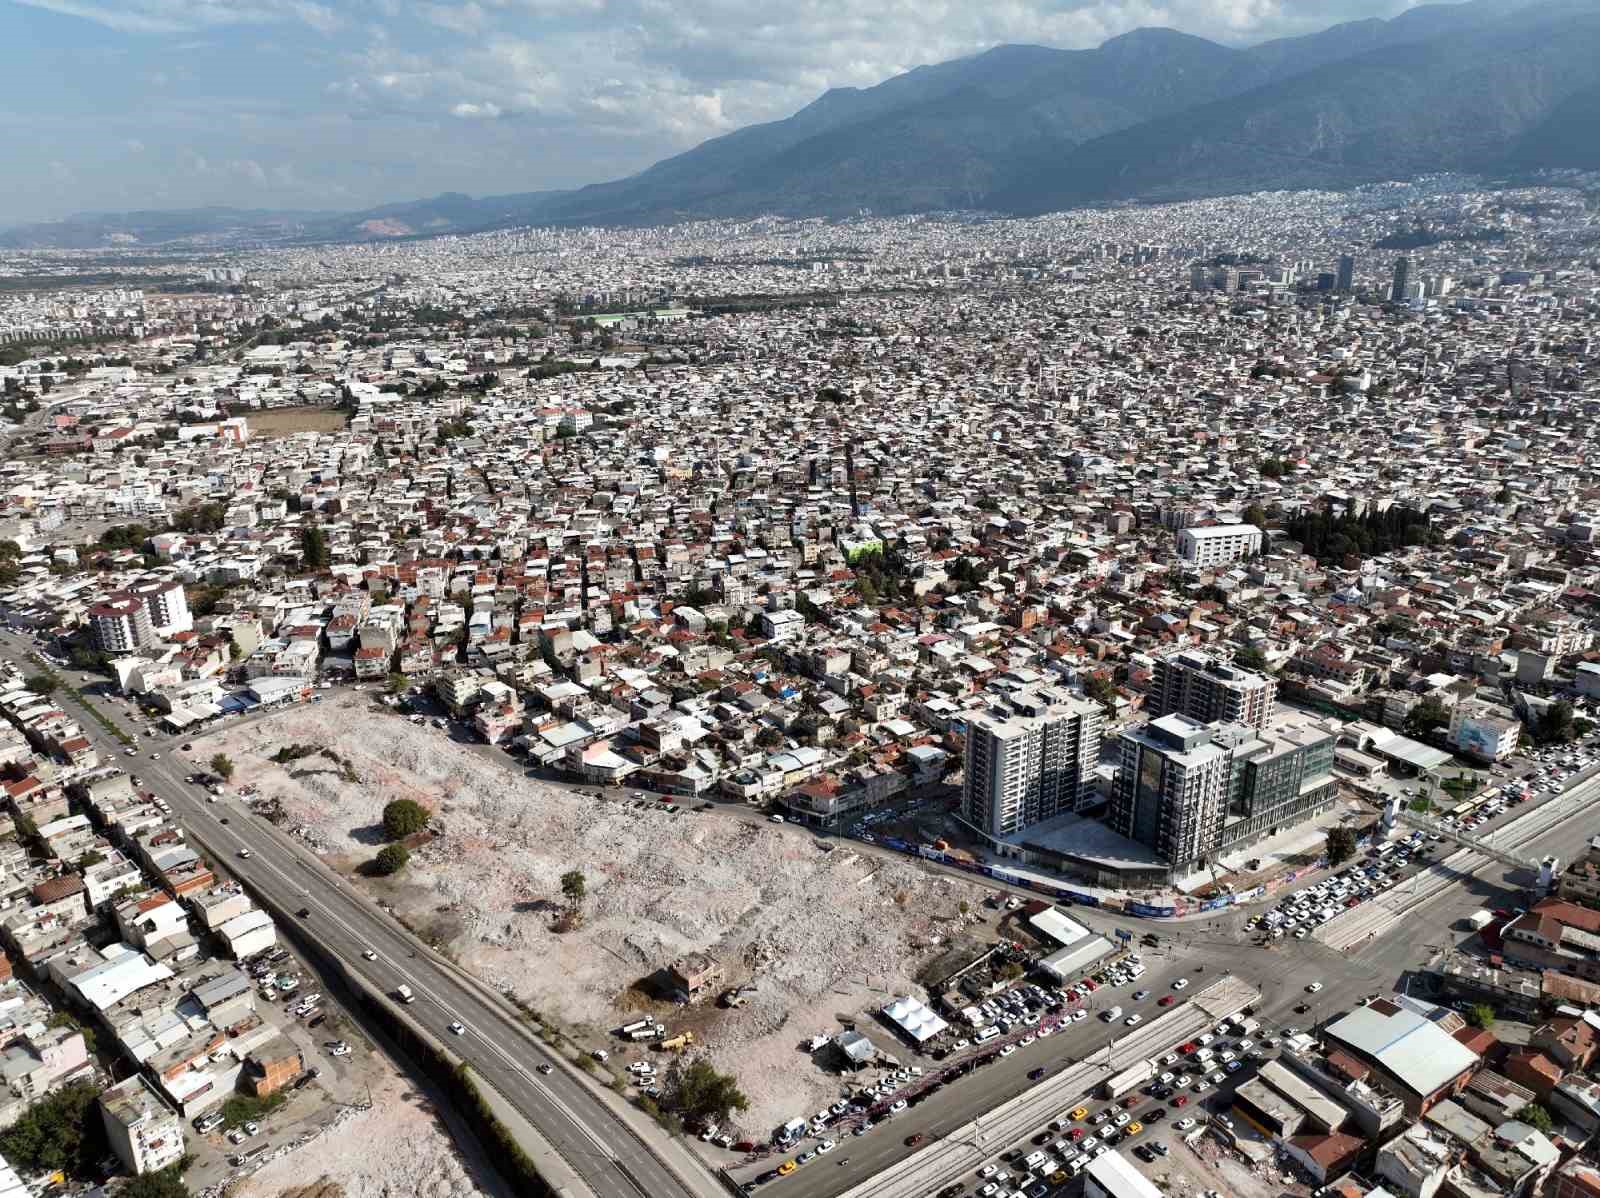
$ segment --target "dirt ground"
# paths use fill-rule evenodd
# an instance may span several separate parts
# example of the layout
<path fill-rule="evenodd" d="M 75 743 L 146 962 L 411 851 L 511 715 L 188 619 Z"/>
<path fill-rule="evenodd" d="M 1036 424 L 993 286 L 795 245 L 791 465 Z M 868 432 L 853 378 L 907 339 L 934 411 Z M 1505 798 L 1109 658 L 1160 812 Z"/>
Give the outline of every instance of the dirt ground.
<path fill-rule="evenodd" d="M 827 852 L 806 832 L 717 812 L 669 814 L 659 807 L 588 798 L 521 776 L 502 754 L 452 741 L 435 729 L 414 727 L 361 694 L 347 693 L 197 741 L 192 756 L 201 761 L 222 750 L 237 762 L 236 783 L 258 785 L 262 799 L 281 801 L 287 822 L 334 867 L 351 873 L 381 846 L 381 808 L 393 798 L 412 797 L 431 809 L 441 838 L 419 849 L 398 879 L 361 881 L 424 934 L 489 983 L 511 991 L 587 1048 L 621 1044 L 606 1033 L 643 1011 L 654 1013 L 672 1034 L 688 1028 L 719 1067 L 736 1073 L 750 1101 L 741 1129 L 757 1135 L 839 1093 L 840 1080 L 822 1072 L 797 1048 L 801 1039 L 857 1022 L 888 1052 L 902 1049 L 872 1014 L 895 994 L 911 993 L 921 963 L 971 924 L 958 905 L 978 911 L 986 890 L 963 880 L 927 875 L 902 862 L 861 856 L 844 843 Z M 690 951 L 710 952 L 724 969 L 709 998 L 688 1008 L 666 1001 L 659 982 L 667 965 Z M 562 873 L 581 869 L 588 883 L 581 927 L 558 934 Z M 290 743 L 315 743 L 336 752 L 339 762 L 316 756 L 281 767 L 266 759 Z M 746 1006 L 733 1011 L 716 1007 L 715 991 L 747 982 L 757 987 Z"/>
<path fill-rule="evenodd" d="M 335 432 L 343 429 L 347 423 L 347 413 L 333 409 L 318 407 L 293 407 L 256 410 L 245 410 L 238 413 L 245 416 L 252 436 L 263 437 L 281 436 L 299 432 Z"/>
<path fill-rule="evenodd" d="M 373 1108 L 351 1111 L 345 1119 L 307 1146 L 281 1156 L 227 1190 L 228 1198 L 433 1198 L 490 1198 L 495 1189 L 480 1183 L 475 1165 L 464 1158 L 427 1097 L 387 1065 L 386 1075 L 373 1085 Z"/>

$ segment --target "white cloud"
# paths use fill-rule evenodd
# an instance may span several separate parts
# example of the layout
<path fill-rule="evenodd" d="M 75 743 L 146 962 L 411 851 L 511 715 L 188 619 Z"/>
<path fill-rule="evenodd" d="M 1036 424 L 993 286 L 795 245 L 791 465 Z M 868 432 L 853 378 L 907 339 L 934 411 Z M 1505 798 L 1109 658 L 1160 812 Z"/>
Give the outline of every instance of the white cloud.
<path fill-rule="evenodd" d="M 123 144 L 125 149 L 131 153 L 138 154 L 143 153 L 146 148 L 145 143 L 136 138 L 129 138 L 124 140 Z"/>
<path fill-rule="evenodd" d="M 325 34 L 342 26 L 342 20 L 329 6 L 309 0 L 248 0 L 242 4 L 229 0 L 115 0 L 114 4 L 98 0 L 12 0 L 16 3 L 91 21 L 120 32 L 135 34 L 192 33 L 229 25 L 262 24 L 288 21 L 302 23 Z"/>
<path fill-rule="evenodd" d="M 481 104 L 463 102 L 455 105 L 450 109 L 452 115 L 464 119 L 494 119 L 502 115 L 502 110 L 495 104 L 486 102 Z"/>

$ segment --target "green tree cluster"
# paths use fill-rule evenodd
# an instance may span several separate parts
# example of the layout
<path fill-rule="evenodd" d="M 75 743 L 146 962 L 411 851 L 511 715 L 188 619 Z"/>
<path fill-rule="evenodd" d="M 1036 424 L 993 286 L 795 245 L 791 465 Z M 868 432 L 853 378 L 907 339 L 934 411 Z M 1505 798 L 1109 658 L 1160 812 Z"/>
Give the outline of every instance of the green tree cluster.
<path fill-rule="evenodd" d="M 174 527 L 182 531 L 194 533 L 213 533 L 221 530 L 224 526 L 226 507 L 222 502 L 206 502 L 187 506 L 179 512 L 174 521 Z"/>
<path fill-rule="evenodd" d="M 1091 699 L 1100 703 L 1109 715 L 1114 711 L 1118 695 L 1118 690 L 1114 682 L 1108 677 L 1098 674 L 1091 674 L 1084 681 L 1083 688 L 1086 695 Z"/>
<path fill-rule="evenodd" d="M 332 559 L 325 532 L 317 525 L 308 523 L 301 528 L 299 539 L 299 545 L 303 567 L 307 569 L 322 569 L 327 567 Z"/>
<path fill-rule="evenodd" d="M 1353 828 L 1337 827 L 1329 830 L 1326 839 L 1326 850 L 1329 866 L 1335 868 L 1355 856 L 1357 845 L 1357 834 Z"/>
<path fill-rule="evenodd" d="M 61 1171 L 74 1178 L 87 1179 L 94 1177 L 99 1163 L 108 1150 L 103 1123 L 96 1105 L 100 1087 L 86 1082 L 79 1082 L 63 1088 L 32 1104 L 12 1126 L 0 1134 L 0 1155 L 23 1173 Z"/>
<path fill-rule="evenodd" d="M 731 1112 L 747 1110 L 748 1102 L 733 1076 L 718 1072 L 706 1058 L 699 1057 L 674 1069 L 668 1080 L 667 1104 L 688 1120 L 723 1122 Z"/>
<path fill-rule="evenodd" d="M 1289 536 L 1301 543 L 1307 553 L 1326 564 L 1336 562 L 1348 555 L 1369 556 L 1399 548 L 1436 544 L 1439 538 L 1425 514 L 1406 505 L 1396 504 L 1381 512 L 1371 509 L 1359 516 L 1348 515 L 1334 516 L 1328 510 L 1307 512 L 1289 519 L 1285 528 Z"/>
<path fill-rule="evenodd" d="M 431 812 L 413 799 L 398 799 L 390 802 L 383 808 L 382 821 L 385 834 L 390 840 L 402 840 L 426 829 L 431 820 Z"/>
<path fill-rule="evenodd" d="M 1415 737 L 1425 737 L 1449 724 L 1449 712 L 1438 699 L 1430 696 L 1415 705 L 1407 715 L 1405 721 L 1405 730 L 1408 735 Z"/>
<path fill-rule="evenodd" d="M 1521 1109 L 1517 1114 L 1517 1120 L 1542 1133 L 1549 1134 L 1554 1128 L 1554 1120 L 1549 1110 L 1541 1104 L 1531 1103 Z"/>
<path fill-rule="evenodd" d="M 1472 1026 L 1481 1029 L 1488 1029 L 1494 1024 L 1496 1017 L 1495 1009 L 1491 1005 L 1483 1003 L 1479 1003 L 1471 1006 L 1464 1014 L 1465 1021 Z"/>
<path fill-rule="evenodd" d="M 375 872 L 381 876 L 390 876 L 397 873 L 408 864 L 410 856 L 409 850 L 401 843 L 393 843 L 383 847 L 375 856 L 373 867 Z"/>
<path fill-rule="evenodd" d="M 215 773 L 225 782 L 231 780 L 235 771 L 235 763 L 225 754 L 219 752 L 211 757 L 209 764 L 211 771 Z"/>

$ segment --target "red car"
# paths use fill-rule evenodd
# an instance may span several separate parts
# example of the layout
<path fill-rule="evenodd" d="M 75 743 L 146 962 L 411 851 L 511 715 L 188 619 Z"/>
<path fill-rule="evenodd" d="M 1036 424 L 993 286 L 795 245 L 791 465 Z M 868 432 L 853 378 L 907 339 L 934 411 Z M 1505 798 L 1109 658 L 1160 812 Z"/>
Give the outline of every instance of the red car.
<path fill-rule="evenodd" d="M 1091 992 L 1096 990 L 1099 988 L 1097 983 L 1089 979 L 1084 979 L 1082 984 L 1086 986 Z"/>
<path fill-rule="evenodd" d="M 1128 1096 L 1121 1101 L 1121 1106 L 1125 1109 L 1131 1109 L 1139 1103 L 1140 1097 L 1136 1094 Z"/>
<path fill-rule="evenodd" d="M 920 1143 L 923 1139 L 922 1133 L 914 1133 L 906 1137 L 904 1142 L 907 1147 L 911 1147 Z"/>
<path fill-rule="evenodd" d="M 1073 1127 L 1068 1133 L 1068 1139 L 1072 1141 L 1077 1141 L 1083 1138 L 1085 1134 L 1083 1127 Z"/>
<path fill-rule="evenodd" d="M 1167 1007 L 1173 1005 L 1176 1001 L 1176 997 L 1169 994 L 1160 998 L 1158 1002 L 1158 1006 L 1163 1007 Z"/>
<path fill-rule="evenodd" d="M 1188 1101 L 1187 1095 L 1179 1095 L 1171 1100 L 1171 1106 L 1175 1108 L 1180 1108 L 1186 1105 Z"/>
<path fill-rule="evenodd" d="M 1197 1051 L 1197 1045 L 1193 1042 L 1186 1042 L 1179 1049 L 1180 1053 L 1191 1055 Z"/>

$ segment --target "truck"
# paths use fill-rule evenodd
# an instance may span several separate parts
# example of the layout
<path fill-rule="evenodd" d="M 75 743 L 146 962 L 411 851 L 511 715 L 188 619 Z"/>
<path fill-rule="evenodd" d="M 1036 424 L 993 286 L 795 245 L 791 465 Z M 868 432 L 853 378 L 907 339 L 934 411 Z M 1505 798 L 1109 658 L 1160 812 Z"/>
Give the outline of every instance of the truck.
<path fill-rule="evenodd" d="M 805 1133 L 808 1125 L 806 1119 L 798 1118 L 786 1122 L 778 1131 L 774 1137 L 774 1144 L 782 1146 L 786 1146 L 795 1142 Z"/>
<path fill-rule="evenodd" d="M 1156 1075 L 1156 1068 L 1152 1060 L 1146 1059 L 1135 1063 L 1121 1072 L 1107 1079 L 1103 1084 L 1104 1096 L 1108 1099 L 1115 1099 L 1135 1090 L 1146 1083 Z"/>
<path fill-rule="evenodd" d="M 620 1037 L 627 1038 L 631 1037 L 633 1033 L 641 1029 L 653 1027 L 655 1021 L 649 1018 L 645 1018 L 627 1024 L 620 1027 L 617 1032 Z"/>
<path fill-rule="evenodd" d="M 662 1036 L 666 1030 L 664 1025 L 657 1023 L 651 1023 L 646 1026 L 638 1028 L 628 1034 L 628 1039 L 637 1042 Z"/>
<path fill-rule="evenodd" d="M 399 984 L 394 993 L 396 999 L 400 1002 L 406 1004 L 414 1003 L 416 999 L 416 995 L 407 984 Z"/>
<path fill-rule="evenodd" d="M 660 1040 L 655 1046 L 658 1050 L 669 1051 L 675 1051 L 683 1049 L 695 1042 L 695 1037 L 693 1031 L 684 1031 L 674 1036 Z"/>
<path fill-rule="evenodd" d="M 1101 1015 L 1102 1020 L 1108 1023 L 1113 1022 L 1122 1017 L 1123 1011 L 1120 1005 L 1115 1005 L 1102 1012 Z"/>
<path fill-rule="evenodd" d="M 1465 918 L 1464 924 L 1471 930 L 1475 932 L 1481 931 L 1494 921 L 1493 913 L 1486 909 L 1480 909 Z"/>

